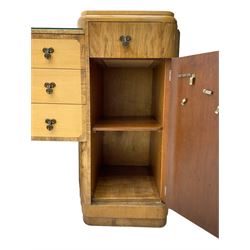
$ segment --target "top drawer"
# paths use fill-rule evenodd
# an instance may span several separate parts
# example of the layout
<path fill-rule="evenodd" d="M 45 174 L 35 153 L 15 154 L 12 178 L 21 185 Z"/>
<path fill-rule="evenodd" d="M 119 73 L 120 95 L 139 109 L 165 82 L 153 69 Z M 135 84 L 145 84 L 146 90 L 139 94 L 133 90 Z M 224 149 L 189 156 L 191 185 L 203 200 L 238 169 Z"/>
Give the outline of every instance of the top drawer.
<path fill-rule="evenodd" d="M 178 34 L 177 25 L 174 23 L 158 23 L 154 22 L 142 23 L 143 22 L 137 23 L 105 22 L 89 22 L 90 57 L 123 58 L 169 58 L 178 56 Z"/>
<path fill-rule="evenodd" d="M 80 54 L 80 41 L 73 39 L 32 39 L 32 68 L 60 68 L 79 69 L 81 68 L 80 59 L 81 55 Z"/>

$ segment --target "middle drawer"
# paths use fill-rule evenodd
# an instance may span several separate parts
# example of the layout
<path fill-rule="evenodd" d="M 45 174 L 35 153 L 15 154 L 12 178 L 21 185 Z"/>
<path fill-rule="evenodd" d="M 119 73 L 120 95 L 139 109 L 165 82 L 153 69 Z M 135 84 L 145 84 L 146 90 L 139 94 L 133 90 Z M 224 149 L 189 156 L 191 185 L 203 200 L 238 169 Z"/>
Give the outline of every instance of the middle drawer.
<path fill-rule="evenodd" d="M 86 104 L 86 99 L 84 81 L 83 82 L 84 76 L 83 78 L 84 70 L 78 70 L 46 69 L 32 69 L 32 103 L 49 103 L 82 104 Z M 82 81 L 83 85 L 80 85 Z"/>

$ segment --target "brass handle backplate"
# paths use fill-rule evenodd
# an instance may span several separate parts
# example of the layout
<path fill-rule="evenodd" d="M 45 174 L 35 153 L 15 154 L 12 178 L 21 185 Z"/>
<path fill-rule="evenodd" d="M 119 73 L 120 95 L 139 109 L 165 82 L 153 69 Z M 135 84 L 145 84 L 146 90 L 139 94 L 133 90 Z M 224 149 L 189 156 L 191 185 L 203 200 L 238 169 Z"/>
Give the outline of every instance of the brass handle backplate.
<path fill-rule="evenodd" d="M 44 54 L 44 57 L 49 60 L 51 58 L 51 54 L 55 51 L 54 50 L 51 46 L 50 48 L 43 48 L 42 50 Z"/>
<path fill-rule="evenodd" d="M 128 47 L 131 40 L 132 40 L 131 36 L 127 35 L 127 36 L 122 35 L 121 37 L 120 35 L 120 40 L 122 44 L 124 47 Z"/>
<path fill-rule="evenodd" d="M 46 93 L 48 94 L 52 94 L 53 93 L 53 89 L 57 86 L 56 85 L 54 82 L 48 83 L 50 82 L 46 82 L 45 84 L 44 82 L 44 86 L 46 89 Z"/>
<path fill-rule="evenodd" d="M 56 125 L 56 120 L 54 119 L 45 119 L 45 123 L 48 124 L 46 126 L 47 130 L 51 131 L 54 127 L 55 123 Z"/>

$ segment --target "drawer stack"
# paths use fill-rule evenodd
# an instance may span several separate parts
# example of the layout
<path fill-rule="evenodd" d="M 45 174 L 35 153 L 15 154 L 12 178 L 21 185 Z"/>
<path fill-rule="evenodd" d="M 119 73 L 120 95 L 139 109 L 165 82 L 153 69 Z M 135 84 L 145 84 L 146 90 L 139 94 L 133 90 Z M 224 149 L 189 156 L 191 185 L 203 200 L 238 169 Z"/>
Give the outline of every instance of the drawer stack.
<path fill-rule="evenodd" d="M 82 54 L 83 39 L 84 35 L 80 29 L 74 30 L 40 30 L 32 29 L 32 84 L 31 88 L 32 104 L 31 118 L 32 136 L 32 140 L 65 140 L 84 141 L 86 130 L 86 117 L 85 111 L 86 99 L 84 75 L 85 73 L 81 60 Z M 59 33 L 55 37 L 55 32 Z"/>

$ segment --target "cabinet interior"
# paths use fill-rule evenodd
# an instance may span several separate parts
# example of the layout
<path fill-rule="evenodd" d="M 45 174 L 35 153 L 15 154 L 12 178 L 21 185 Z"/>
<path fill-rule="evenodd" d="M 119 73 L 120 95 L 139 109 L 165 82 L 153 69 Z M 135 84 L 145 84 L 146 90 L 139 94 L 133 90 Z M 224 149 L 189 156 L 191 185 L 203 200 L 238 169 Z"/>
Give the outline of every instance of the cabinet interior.
<path fill-rule="evenodd" d="M 93 202 L 108 202 L 112 201 L 127 202 L 159 202 L 162 178 L 162 141 L 164 94 L 164 89 L 166 61 L 162 60 L 143 60 L 94 59 L 90 58 L 90 67 L 91 127 L 91 190 Z"/>

